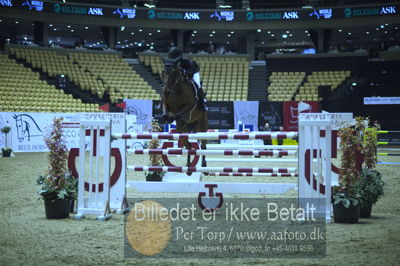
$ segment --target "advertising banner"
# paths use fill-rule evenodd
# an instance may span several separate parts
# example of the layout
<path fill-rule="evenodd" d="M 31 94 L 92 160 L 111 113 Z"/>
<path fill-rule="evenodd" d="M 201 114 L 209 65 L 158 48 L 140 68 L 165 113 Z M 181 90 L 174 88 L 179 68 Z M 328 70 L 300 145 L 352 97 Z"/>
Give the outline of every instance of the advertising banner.
<path fill-rule="evenodd" d="M 10 126 L 11 130 L 8 136 L 6 144 L 5 134 L 0 134 L 0 147 L 10 146 L 14 152 L 44 152 L 48 151 L 43 138 L 48 134 L 54 118 L 58 117 L 62 117 L 63 119 L 62 123 L 64 131 L 64 140 L 68 150 L 79 147 L 79 119 L 82 114 L 93 119 L 101 119 L 105 116 L 112 116 L 113 120 L 113 130 L 118 130 L 115 132 L 123 132 L 125 128 L 125 122 L 121 125 L 125 118 L 124 114 L 118 113 L 106 114 L 108 113 L 28 113 L 0 112 L 0 128 L 6 126 Z M 123 116 L 122 120 L 118 117 Z"/>
<path fill-rule="evenodd" d="M 232 102 L 224 102 L 215 101 L 207 103 L 209 109 L 208 110 L 208 124 L 209 129 L 232 129 L 234 128 L 233 117 L 232 115 L 233 111 L 233 106 Z"/>
<path fill-rule="evenodd" d="M 234 104 L 234 120 L 235 128 L 239 128 L 238 124 L 247 125 L 252 125 L 254 129 L 258 129 L 258 116 L 259 102 L 257 101 L 235 101 Z"/>
<path fill-rule="evenodd" d="M 14 152 L 43 152 L 48 150 L 44 142 L 44 137 L 49 132 L 52 122 L 55 117 L 63 117 L 63 123 L 65 126 L 65 141 L 68 149 L 79 145 L 79 129 L 77 123 L 77 113 L 26 113 L 4 112 L 0 114 L 0 127 L 9 126 L 11 127 L 11 131 L 9 134 L 12 142 L 6 145 L 11 146 Z M 0 146 L 5 146 L 4 136 L 2 134 L 0 141 Z"/>
<path fill-rule="evenodd" d="M 400 97 L 364 97 L 364 105 L 387 105 L 396 104 L 400 104 Z"/>
<path fill-rule="evenodd" d="M 279 131 L 279 128 L 284 125 L 283 124 L 282 106 L 282 102 L 278 102 L 260 101 L 259 104 L 259 129 L 263 131 L 264 124 L 268 122 L 270 126 L 272 131 Z"/>
<path fill-rule="evenodd" d="M 298 117 L 300 113 L 316 113 L 320 111 L 319 102 L 315 101 L 307 101 L 303 102 L 295 101 L 287 101 L 283 103 L 283 110 L 284 130 L 287 131 L 297 131 L 298 129 Z"/>
<path fill-rule="evenodd" d="M 145 131 L 149 131 L 151 129 L 151 125 L 153 114 L 153 101 L 151 100 L 144 100 L 128 99 L 123 100 L 126 104 L 126 113 L 129 115 L 136 115 L 137 123 L 138 125 L 142 125 L 142 129 Z"/>

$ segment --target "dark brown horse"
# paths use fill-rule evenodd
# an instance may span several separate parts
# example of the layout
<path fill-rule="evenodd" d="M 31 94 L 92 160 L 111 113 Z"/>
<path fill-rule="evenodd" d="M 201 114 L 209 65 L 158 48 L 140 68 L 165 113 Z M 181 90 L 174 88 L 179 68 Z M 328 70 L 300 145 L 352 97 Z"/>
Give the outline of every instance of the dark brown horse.
<path fill-rule="evenodd" d="M 179 58 L 175 60 L 169 59 L 163 59 L 164 67 L 163 80 L 165 85 L 164 86 L 162 101 L 163 105 L 163 119 L 169 123 L 170 123 L 176 120 L 176 129 L 178 133 L 183 133 L 206 132 L 208 128 L 208 116 L 207 111 L 202 110 L 199 106 L 198 101 L 197 92 L 191 79 L 187 75 L 183 74 L 183 71 L 179 65 Z M 191 145 L 188 140 L 184 140 L 182 143 L 186 149 L 191 149 Z M 201 140 L 201 148 L 206 150 L 206 140 Z M 205 156 L 202 156 L 202 166 L 206 166 Z M 190 155 L 188 155 L 188 167 L 190 162 Z"/>

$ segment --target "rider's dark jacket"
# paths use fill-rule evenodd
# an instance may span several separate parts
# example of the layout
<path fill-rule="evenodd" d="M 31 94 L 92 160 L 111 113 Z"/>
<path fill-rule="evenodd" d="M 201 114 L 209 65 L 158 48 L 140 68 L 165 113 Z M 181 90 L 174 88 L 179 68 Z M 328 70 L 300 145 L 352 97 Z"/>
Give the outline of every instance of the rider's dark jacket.
<path fill-rule="evenodd" d="M 182 58 L 180 61 L 180 66 L 184 69 L 186 74 L 191 78 L 192 78 L 194 74 L 198 72 L 200 69 L 199 65 L 194 61 L 188 60 L 190 59 Z"/>

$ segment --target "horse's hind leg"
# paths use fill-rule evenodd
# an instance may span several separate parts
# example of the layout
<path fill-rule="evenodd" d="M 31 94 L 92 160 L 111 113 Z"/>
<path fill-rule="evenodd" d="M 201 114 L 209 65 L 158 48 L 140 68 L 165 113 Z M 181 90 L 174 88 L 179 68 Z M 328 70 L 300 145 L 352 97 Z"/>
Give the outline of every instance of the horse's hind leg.
<path fill-rule="evenodd" d="M 201 164 L 202 167 L 207 167 L 206 156 L 204 155 L 202 155 L 201 158 L 202 159 Z M 206 148 L 207 140 L 202 140 L 201 143 L 201 148 L 202 150 L 206 150 Z M 208 176 L 209 174 L 209 172 L 203 172 L 204 177 L 205 176 Z"/>
<path fill-rule="evenodd" d="M 205 155 L 202 155 L 202 160 L 201 165 L 202 167 L 206 167 L 207 166 L 206 159 Z M 201 148 L 202 150 L 206 150 L 206 148 L 207 140 L 201 140 Z"/>
<path fill-rule="evenodd" d="M 186 143 L 188 144 L 184 145 L 187 149 L 188 150 L 192 149 L 191 148 L 191 144 L 188 140 L 184 140 L 188 142 Z M 191 163 L 190 157 L 191 157 L 189 153 L 187 156 L 187 167 L 191 166 L 190 165 L 190 161 Z M 191 176 L 192 174 L 192 172 L 187 172 L 187 175 Z"/>

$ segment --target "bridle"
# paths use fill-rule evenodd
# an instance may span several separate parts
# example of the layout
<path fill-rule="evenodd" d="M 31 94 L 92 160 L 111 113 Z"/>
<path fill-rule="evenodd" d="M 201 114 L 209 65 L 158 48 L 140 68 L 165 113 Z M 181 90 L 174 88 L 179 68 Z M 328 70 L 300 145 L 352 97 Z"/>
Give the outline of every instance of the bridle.
<path fill-rule="evenodd" d="M 177 66 L 173 65 L 174 67 L 168 75 L 168 77 L 167 84 L 165 86 L 169 88 L 168 92 L 175 91 L 175 89 L 182 80 L 183 76 L 180 66 Z M 174 73 L 178 73 L 179 77 L 177 78 L 175 78 L 175 80 L 171 86 L 170 82 L 171 84 L 171 75 L 172 71 Z M 164 71 L 166 72 L 165 69 Z"/>

